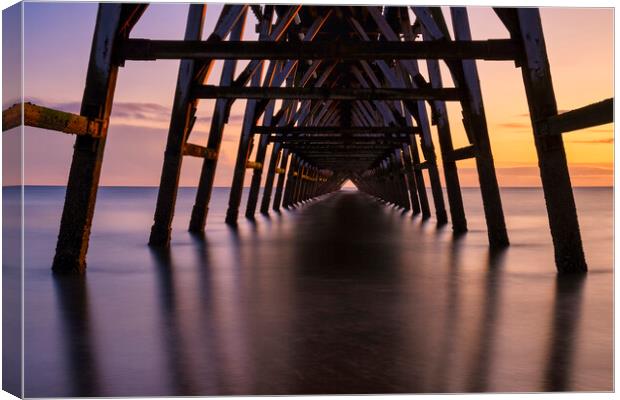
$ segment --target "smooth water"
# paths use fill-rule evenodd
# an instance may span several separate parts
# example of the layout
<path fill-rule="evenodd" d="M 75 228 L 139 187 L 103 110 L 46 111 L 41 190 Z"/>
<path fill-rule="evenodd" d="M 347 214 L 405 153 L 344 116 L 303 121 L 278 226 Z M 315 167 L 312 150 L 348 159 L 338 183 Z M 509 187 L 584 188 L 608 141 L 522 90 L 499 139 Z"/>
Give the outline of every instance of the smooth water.
<path fill-rule="evenodd" d="M 64 197 L 64 188 L 27 187 L 25 191 L 25 396 L 85 396 L 381 393 L 525 391 L 612 391 L 613 225 L 612 188 L 575 189 L 589 273 L 583 278 L 557 278 L 542 192 L 538 189 L 502 189 L 511 247 L 500 254 L 489 251 L 478 189 L 463 190 L 470 233 L 454 240 L 449 227 L 437 230 L 433 219 L 424 222 L 356 191 L 340 191 L 292 211 L 258 217 L 254 224 L 242 218 L 236 231 L 224 224 L 228 190 L 215 189 L 204 239 L 186 232 L 195 190 L 180 189 L 170 252 L 153 252 L 147 245 L 157 191 L 153 188 L 100 188 L 89 249 L 86 278 L 55 278 L 50 270 Z"/>

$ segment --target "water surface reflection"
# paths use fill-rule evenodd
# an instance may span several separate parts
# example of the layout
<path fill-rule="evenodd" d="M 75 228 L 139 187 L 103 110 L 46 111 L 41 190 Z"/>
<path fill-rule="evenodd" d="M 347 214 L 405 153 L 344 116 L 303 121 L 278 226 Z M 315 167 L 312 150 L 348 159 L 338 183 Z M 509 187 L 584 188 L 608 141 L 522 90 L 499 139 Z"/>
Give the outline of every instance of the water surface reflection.
<path fill-rule="evenodd" d="M 47 256 L 54 243 L 55 227 L 29 232 L 33 250 L 27 273 L 26 396 L 78 396 L 378 393 L 601 390 L 612 390 L 611 321 L 611 266 L 591 255 L 589 262 L 594 272 L 581 279 L 556 277 L 551 266 L 553 254 L 549 241 L 539 240 L 539 219 L 514 228 L 510 250 L 490 253 L 477 208 L 467 211 L 472 232 L 458 238 L 389 207 L 356 192 L 341 192 L 292 210 L 231 229 L 222 223 L 216 207 L 210 216 L 210 229 L 205 236 L 193 236 L 176 226 L 170 251 L 154 251 L 143 244 L 144 234 L 133 226 L 95 225 L 87 275 L 83 278 L 55 278 L 48 273 Z M 114 218 L 116 211 L 105 202 L 127 202 L 123 212 L 135 212 L 134 221 L 148 218 L 146 210 L 130 207 L 137 198 L 148 199 L 154 194 L 116 192 L 108 198 L 103 190 L 101 218 Z M 521 201 L 518 194 L 506 196 L 508 208 Z M 527 245 L 534 240 L 544 245 Z M 178 205 L 184 211 L 183 196 Z"/>

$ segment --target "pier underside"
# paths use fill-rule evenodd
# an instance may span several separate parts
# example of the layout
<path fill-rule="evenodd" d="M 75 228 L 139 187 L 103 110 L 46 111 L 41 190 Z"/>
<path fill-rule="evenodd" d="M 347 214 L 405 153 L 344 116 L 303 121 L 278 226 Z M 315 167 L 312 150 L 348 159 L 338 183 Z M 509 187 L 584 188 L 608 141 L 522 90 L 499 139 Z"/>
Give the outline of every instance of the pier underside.
<path fill-rule="evenodd" d="M 76 136 L 67 187 L 22 187 L 12 195 L 24 202 L 24 384 L 27 397 L 431 393 L 482 392 L 613 391 L 613 188 L 572 188 L 562 134 L 613 122 L 613 97 L 559 114 L 538 8 L 493 8 L 506 37 L 473 40 L 466 8 L 225 4 L 221 7 L 190 3 L 183 40 L 157 40 L 131 35 L 149 4 L 99 3 L 80 112 L 76 115 L 25 102 L 3 111 L 3 130 L 23 124 Z M 161 156 L 161 172 L 157 187 L 98 187 L 118 75 L 129 62 L 151 65 L 158 60 L 178 60 L 179 67 L 165 146 L 152 150 Z M 494 133 L 488 126 L 478 70 L 479 63 L 504 61 L 521 70 L 541 187 L 522 189 L 499 187 L 491 145 Z M 231 182 L 224 187 L 213 186 L 233 104 L 241 99 L 245 102 Z M 200 160 L 195 187 L 178 187 L 186 157 Z M 461 188 L 458 162 L 469 159 L 478 187 Z M 208 138 L 191 134 L 198 119 L 208 125 Z M 455 140 L 449 121 L 462 123 L 462 140 Z M 198 105 L 205 99 L 213 99 L 213 107 L 203 116 Z"/>
<path fill-rule="evenodd" d="M 557 270 L 562 273 L 584 273 L 587 268 L 562 137 L 563 133 L 613 122 L 613 98 L 558 114 L 540 16 L 537 8 L 493 8 L 510 37 L 473 40 L 466 8 L 450 7 L 448 12 L 434 7 L 321 6 L 224 4 L 212 32 L 204 32 L 207 4 L 190 4 L 184 40 L 153 40 L 129 35 L 149 4 L 102 3 L 99 7 L 80 114 L 76 115 L 27 104 L 17 106 L 3 113 L 5 129 L 23 123 L 77 135 L 52 269 L 59 274 L 84 273 L 105 145 L 117 76 L 126 62 L 181 59 L 162 167 L 159 189 L 148 244 L 154 248 L 169 248 L 183 157 L 199 157 L 203 162 L 188 228 L 190 232 L 209 235 L 207 220 L 221 144 L 233 101 L 247 99 L 225 219 L 230 226 L 238 223 L 246 171 L 252 170 L 251 184 L 243 215 L 251 221 L 258 212 L 267 214 L 340 189 L 348 179 L 360 190 L 416 215 L 433 219 L 438 227 L 448 224 L 457 235 L 468 232 L 456 162 L 473 158 L 478 176 L 489 249 L 502 249 L 510 244 L 495 168 L 476 62 L 512 61 L 522 71 Z M 215 99 L 207 143 L 195 143 L 191 135 L 200 99 Z M 469 145 L 453 147 L 446 102 L 458 103 Z M 217 85 L 206 85 L 216 60 L 224 60 Z M 253 41 L 244 31 L 249 14 L 256 21 Z M 246 66 L 237 65 L 237 60 L 250 60 Z M 434 129 L 439 143 L 432 143 Z"/>

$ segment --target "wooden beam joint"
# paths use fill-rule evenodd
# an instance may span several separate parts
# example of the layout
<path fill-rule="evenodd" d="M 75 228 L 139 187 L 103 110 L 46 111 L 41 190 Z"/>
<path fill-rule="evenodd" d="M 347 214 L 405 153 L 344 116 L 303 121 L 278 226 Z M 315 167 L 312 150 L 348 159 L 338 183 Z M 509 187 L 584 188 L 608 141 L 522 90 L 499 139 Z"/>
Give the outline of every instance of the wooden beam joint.
<path fill-rule="evenodd" d="M 456 161 L 468 159 L 477 157 L 476 149 L 474 145 L 465 146 L 465 147 L 452 150 L 451 152 L 447 154 L 447 159 L 450 161 Z"/>
<path fill-rule="evenodd" d="M 558 135 L 577 130 L 584 129 L 613 122 L 614 107 L 612 98 L 599 102 L 595 103 L 573 110 L 553 116 L 540 122 L 542 136 L 551 135 Z"/>
<path fill-rule="evenodd" d="M 259 170 L 262 169 L 263 164 L 260 162 L 252 161 L 248 160 L 246 163 L 246 168 L 249 169 Z"/>
<path fill-rule="evenodd" d="M 36 105 L 27 101 L 23 106 L 24 116 L 23 114 L 24 125 L 70 134 L 90 136 L 97 138 L 102 137 L 107 127 L 108 121 L 99 119 L 90 119 L 80 115 L 53 109 Z M 22 122 L 22 109 L 21 104 L 16 104 L 3 111 L 3 131 L 19 126 Z"/>
<path fill-rule="evenodd" d="M 197 157 L 212 160 L 217 160 L 218 156 L 218 152 L 212 149 L 206 147 L 193 144 L 189 143 L 185 143 L 183 150 L 183 155 Z"/>

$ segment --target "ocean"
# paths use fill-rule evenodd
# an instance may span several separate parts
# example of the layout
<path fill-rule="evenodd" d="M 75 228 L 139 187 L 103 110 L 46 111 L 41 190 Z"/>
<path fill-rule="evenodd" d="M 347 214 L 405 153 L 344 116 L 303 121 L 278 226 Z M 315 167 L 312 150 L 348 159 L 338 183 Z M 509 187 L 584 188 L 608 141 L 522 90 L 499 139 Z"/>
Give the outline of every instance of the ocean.
<path fill-rule="evenodd" d="M 103 187 L 99 191 L 88 254 L 87 274 L 82 278 L 57 278 L 50 271 L 64 198 L 63 187 L 25 187 L 25 337 L 25 395 L 29 397 L 219 395 L 583 391 L 613 391 L 613 188 L 575 188 L 575 193 L 589 274 L 584 277 L 557 277 L 542 191 L 537 188 L 505 188 L 501 191 L 511 247 L 501 252 L 489 251 L 479 189 L 463 189 L 469 233 L 455 239 L 449 225 L 437 229 L 434 218 L 425 221 L 354 190 L 342 190 L 294 209 L 246 220 L 242 206 L 237 230 L 224 224 L 228 189 L 214 189 L 204 238 L 190 235 L 187 230 L 195 189 L 183 188 L 179 191 L 170 252 L 155 251 L 147 246 L 157 193 L 157 188 Z M 14 200 L 11 189 L 5 189 L 5 202 Z"/>

